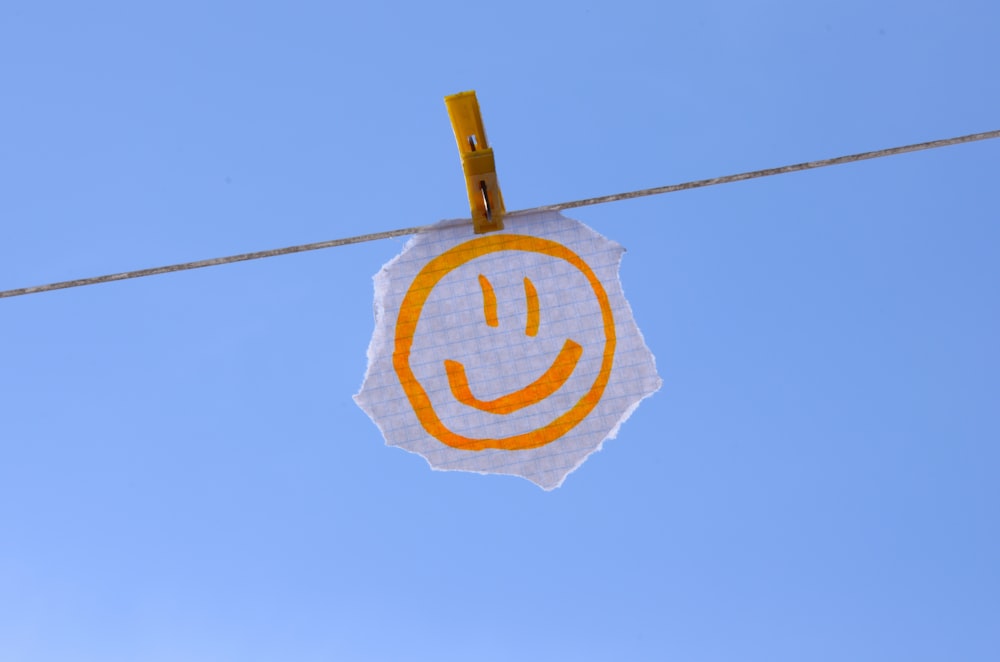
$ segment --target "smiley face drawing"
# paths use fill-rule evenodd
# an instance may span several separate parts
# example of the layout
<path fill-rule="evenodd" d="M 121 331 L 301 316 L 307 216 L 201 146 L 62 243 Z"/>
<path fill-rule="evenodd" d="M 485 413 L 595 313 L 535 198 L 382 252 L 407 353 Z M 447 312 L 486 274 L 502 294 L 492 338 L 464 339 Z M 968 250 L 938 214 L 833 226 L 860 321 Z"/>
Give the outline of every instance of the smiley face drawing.
<path fill-rule="evenodd" d="M 521 450 L 542 446 L 558 439 L 590 413 L 603 393 L 613 366 L 615 343 L 614 317 L 604 288 L 588 265 L 575 253 L 559 243 L 539 237 L 509 234 L 491 234 L 462 243 L 430 261 L 414 279 L 401 306 L 395 332 L 394 366 L 403 388 L 421 424 L 434 437 L 451 447 L 468 450 L 498 449 Z M 425 389 L 413 371 L 411 357 L 416 330 L 429 298 L 440 281 L 456 270 L 485 256 L 506 252 L 524 252 L 565 262 L 585 278 L 601 312 L 604 344 L 600 349 L 602 364 L 590 387 L 568 411 L 560 412 L 549 422 L 538 428 L 503 437 L 470 437 L 455 431 L 443 423 Z M 540 403 L 565 385 L 578 365 L 583 353 L 582 345 L 567 337 L 555 358 L 539 377 L 527 385 L 489 400 L 481 400 L 472 394 L 464 364 L 451 358 L 442 359 L 450 393 L 462 404 L 493 415 L 506 416 Z M 529 338 L 536 336 L 540 327 L 541 313 L 537 290 L 530 277 L 523 277 L 526 317 L 524 335 Z M 485 326 L 498 327 L 496 293 L 488 278 L 480 272 L 477 281 L 482 291 Z M 494 357 L 493 364 L 501 374 L 510 371 L 515 362 L 512 358 Z"/>
<path fill-rule="evenodd" d="M 616 275 L 623 249 L 572 219 L 551 213 L 529 218 L 512 218 L 505 231 L 473 237 L 467 227 L 443 224 L 414 238 L 401 254 L 376 276 L 376 328 L 369 350 L 369 369 L 356 401 L 380 427 L 388 443 L 421 454 L 437 469 L 519 474 L 551 490 L 615 432 L 641 400 L 660 388 L 654 362 L 635 324 Z"/>

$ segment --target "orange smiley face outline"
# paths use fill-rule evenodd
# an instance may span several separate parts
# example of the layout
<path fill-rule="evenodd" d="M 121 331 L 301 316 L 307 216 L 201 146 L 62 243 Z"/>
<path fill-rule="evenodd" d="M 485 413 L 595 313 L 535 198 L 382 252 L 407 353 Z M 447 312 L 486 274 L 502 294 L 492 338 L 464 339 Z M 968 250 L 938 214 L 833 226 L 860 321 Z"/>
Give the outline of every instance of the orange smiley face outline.
<path fill-rule="evenodd" d="M 395 332 L 393 367 L 413 410 L 424 429 L 444 444 L 457 449 L 475 451 L 490 449 L 514 451 L 541 447 L 561 437 L 583 420 L 598 404 L 610 378 L 616 346 L 615 324 L 609 300 L 602 284 L 586 262 L 566 246 L 544 238 L 515 234 L 490 234 L 457 245 L 428 262 L 414 278 L 400 306 Z M 605 340 L 600 369 L 588 391 L 568 410 L 546 425 L 525 433 L 499 438 L 471 438 L 452 431 L 440 420 L 427 393 L 410 367 L 410 355 L 417 326 L 425 304 L 435 286 L 447 275 L 457 268 L 480 257 L 503 251 L 520 251 L 536 253 L 567 262 L 574 267 L 587 279 L 601 310 Z M 499 414 L 505 414 L 540 401 L 562 386 L 576 365 L 582 351 L 574 341 L 568 339 L 563 349 L 543 377 L 522 389 L 494 401 L 483 403 L 471 395 L 461 364 L 445 361 L 452 393 L 462 404 Z M 529 301 L 532 293 L 528 289 L 529 281 L 525 285 Z"/>

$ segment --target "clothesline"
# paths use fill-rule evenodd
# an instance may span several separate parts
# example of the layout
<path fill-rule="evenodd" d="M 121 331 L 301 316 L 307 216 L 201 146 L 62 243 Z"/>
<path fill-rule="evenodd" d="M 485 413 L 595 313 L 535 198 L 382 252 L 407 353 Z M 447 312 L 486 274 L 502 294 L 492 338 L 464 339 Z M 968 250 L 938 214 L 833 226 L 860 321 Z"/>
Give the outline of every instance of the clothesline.
<path fill-rule="evenodd" d="M 854 162 L 1000 137 L 1000 130 L 991 131 L 920 143 L 741 173 L 567 202 L 509 212 L 506 216 L 516 216 L 548 211 L 556 211 L 699 188 Z M 415 234 L 427 230 L 432 226 L 416 226 L 405 228 L 293 246 L 111 274 L 9 290 L 0 291 L 0 298 L 4 298 L 175 272 L 291 254 Z"/>

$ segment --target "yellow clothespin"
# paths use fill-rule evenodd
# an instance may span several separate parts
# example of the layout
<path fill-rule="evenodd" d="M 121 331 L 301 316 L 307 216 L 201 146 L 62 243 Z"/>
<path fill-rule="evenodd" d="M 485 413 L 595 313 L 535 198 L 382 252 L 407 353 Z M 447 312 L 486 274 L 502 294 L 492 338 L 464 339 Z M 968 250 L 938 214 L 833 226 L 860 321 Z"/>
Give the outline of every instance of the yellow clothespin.
<path fill-rule="evenodd" d="M 504 204 L 497 179 L 493 151 L 488 145 L 477 99 L 474 90 L 444 97 L 461 156 L 475 233 L 479 234 L 503 229 Z"/>

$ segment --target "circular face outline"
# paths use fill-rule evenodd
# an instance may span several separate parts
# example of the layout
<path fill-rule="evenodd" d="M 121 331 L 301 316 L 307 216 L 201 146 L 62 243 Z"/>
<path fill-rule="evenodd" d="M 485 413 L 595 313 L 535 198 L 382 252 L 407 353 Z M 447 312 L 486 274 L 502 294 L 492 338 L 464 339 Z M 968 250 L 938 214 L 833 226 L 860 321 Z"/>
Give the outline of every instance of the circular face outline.
<path fill-rule="evenodd" d="M 501 449 L 510 451 L 537 448 L 555 441 L 581 422 L 594 408 L 600 400 L 610 377 L 616 345 L 616 331 L 610 303 L 602 284 L 586 262 L 566 246 L 544 238 L 511 234 L 490 234 L 455 246 L 429 261 L 414 278 L 401 304 L 396 325 L 393 364 L 397 376 L 417 418 L 427 432 L 448 446 L 463 450 Z M 537 253 L 568 262 L 586 277 L 600 306 L 604 330 L 605 342 L 600 370 L 588 392 L 571 408 L 543 427 L 528 432 L 507 437 L 478 439 L 464 436 L 450 430 L 438 417 L 431 401 L 410 367 L 410 354 L 417 325 L 425 303 L 435 286 L 451 271 L 477 258 L 500 251 L 521 251 Z"/>

